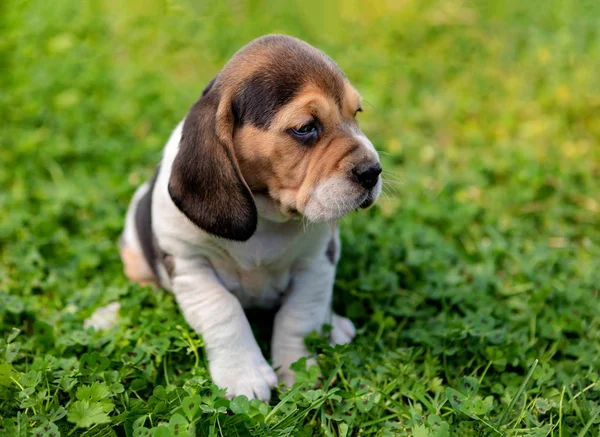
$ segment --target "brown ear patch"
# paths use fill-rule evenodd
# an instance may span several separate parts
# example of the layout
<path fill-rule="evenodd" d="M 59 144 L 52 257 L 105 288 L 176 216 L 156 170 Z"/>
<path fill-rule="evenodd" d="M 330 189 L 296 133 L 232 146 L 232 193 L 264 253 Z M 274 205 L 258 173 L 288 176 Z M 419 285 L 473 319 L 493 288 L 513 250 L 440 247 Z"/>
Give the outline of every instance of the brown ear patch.
<path fill-rule="evenodd" d="M 232 144 L 233 126 L 231 122 L 233 118 L 228 112 L 220 121 L 221 126 L 216 126 L 221 97 L 216 84 L 209 84 L 200 99 L 193 105 L 184 122 L 179 151 L 173 162 L 168 188 L 170 196 L 176 206 L 197 226 L 209 233 L 229 240 L 244 241 L 249 239 L 256 230 L 257 222 L 257 210 L 251 193 L 239 171 Z M 231 111 L 231 103 L 223 102 L 224 111 Z M 221 128 L 221 137 L 216 131 Z"/>

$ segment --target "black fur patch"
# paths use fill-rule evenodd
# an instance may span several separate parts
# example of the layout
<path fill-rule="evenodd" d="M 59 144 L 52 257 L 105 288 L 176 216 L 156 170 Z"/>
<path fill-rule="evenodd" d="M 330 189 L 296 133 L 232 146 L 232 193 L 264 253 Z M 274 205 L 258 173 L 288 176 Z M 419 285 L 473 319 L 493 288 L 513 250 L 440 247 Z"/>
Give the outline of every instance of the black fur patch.
<path fill-rule="evenodd" d="M 154 174 L 149 184 L 148 190 L 138 202 L 135 213 L 135 225 L 139 240 L 145 260 L 151 268 L 155 276 L 158 278 L 157 264 L 154 236 L 152 228 L 152 216 L 151 212 L 152 198 L 153 191 L 160 168 L 160 163 L 156 169 Z"/>
<path fill-rule="evenodd" d="M 335 265 L 337 253 L 337 245 L 335 240 L 336 239 L 332 237 L 327 246 L 325 254 L 327 258 L 331 263 L 331 264 Z"/>
<path fill-rule="evenodd" d="M 277 78 L 272 73 L 266 72 L 256 74 L 245 81 L 241 89 L 238 93 L 233 103 L 234 120 L 237 126 L 246 123 L 250 123 L 261 128 L 266 128 L 270 123 L 277 110 L 284 105 L 292 100 L 297 93 L 304 82 L 302 78 L 292 76 Z"/>

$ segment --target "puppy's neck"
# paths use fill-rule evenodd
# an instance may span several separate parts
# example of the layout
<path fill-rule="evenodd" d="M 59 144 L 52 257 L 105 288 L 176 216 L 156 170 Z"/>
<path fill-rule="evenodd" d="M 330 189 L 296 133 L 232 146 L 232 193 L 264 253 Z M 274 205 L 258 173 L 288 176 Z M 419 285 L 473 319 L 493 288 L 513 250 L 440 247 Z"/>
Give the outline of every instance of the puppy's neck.
<path fill-rule="evenodd" d="M 259 217 L 264 220 L 279 223 L 283 223 L 294 220 L 298 220 L 299 218 L 292 215 L 286 215 L 281 210 L 281 205 L 266 193 L 262 192 L 254 192 L 253 194 Z"/>

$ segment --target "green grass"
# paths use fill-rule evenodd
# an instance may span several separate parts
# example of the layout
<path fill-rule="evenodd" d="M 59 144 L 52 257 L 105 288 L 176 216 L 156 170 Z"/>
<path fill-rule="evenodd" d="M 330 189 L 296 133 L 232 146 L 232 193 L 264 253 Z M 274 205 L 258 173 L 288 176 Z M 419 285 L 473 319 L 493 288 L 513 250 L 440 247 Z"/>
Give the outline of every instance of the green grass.
<path fill-rule="evenodd" d="M 600 3 L 594 0 L 376 1 L 207 1 L 192 5 L 180 0 L 138 3 L 7 0 L 0 9 L 0 436 L 169 436 L 180 435 L 227 436 L 482 436 L 579 437 L 600 435 Z M 312 390 L 315 371 L 300 372 L 296 388 L 275 395 L 269 406 L 239 398 L 229 403 L 210 382 L 200 338 L 186 325 L 170 295 L 127 283 L 115 248 L 128 202 L 136 186 L 150 176 L 170 131 L 233 52 L 256 36 L 272 32 L 291 33 L 327 51 L 343 68 L 366 100 L 360 122 L 381 153 L 388 185 L 380 206 L 342 220 L 343 252 L 336 284 L 335 307 L 359 326 L 357 340 L 350 346 L 331 348 L 318 336 L 308 339 L 322 369 L 320 388 Z M 82 330 L 82 321 L 97 307 L 119 298 L 124 308 L 120 326 L 104 335 Z M 262 345 L 268 343 L 268 330 L 259 322 L 256 333 Z"/>

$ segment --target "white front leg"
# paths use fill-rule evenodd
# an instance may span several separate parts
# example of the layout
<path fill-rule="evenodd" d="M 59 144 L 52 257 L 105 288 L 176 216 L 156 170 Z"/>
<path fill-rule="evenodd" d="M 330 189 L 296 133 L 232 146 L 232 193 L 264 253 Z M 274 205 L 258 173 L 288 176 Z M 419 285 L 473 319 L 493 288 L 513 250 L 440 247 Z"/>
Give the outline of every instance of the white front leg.
<path fill-rule="evenodd" d="M 331 302 L 335 273 L 335 266 L 323 256 L 316 259 L 303 262 L 293 274 L 293 284 L 289 294 L 275 317 L 272 341 L 272 350 L 273 364 L 275 368 L 279 367 L 277 372 L 281 381 L 290 387 L 294 381 L 294 373 L 289 368 L 290 364 L 303 357 L 308 356 L 308 352 L 304 343 L 304 337 L 314 331 L 320 332 L 324 323 L 331 323 Z"/>
<path fill-rule="evenodd" d="M 208 359 L 210 373 L 214 383 L 221 388 L 226 388 L 228 398 L 243 394 L 250 398 L 257 398 L 269 401 L 271 388 L 277 384 L 277 378 L 273 370 L 266 361 L 254 337 L 241 305 L 235 296 L 225 289 L 208 263 L 201 259 L 175 259 L 175 276 L 173 280 L 173 292 L 186 320 L 203 338 Z"/>

